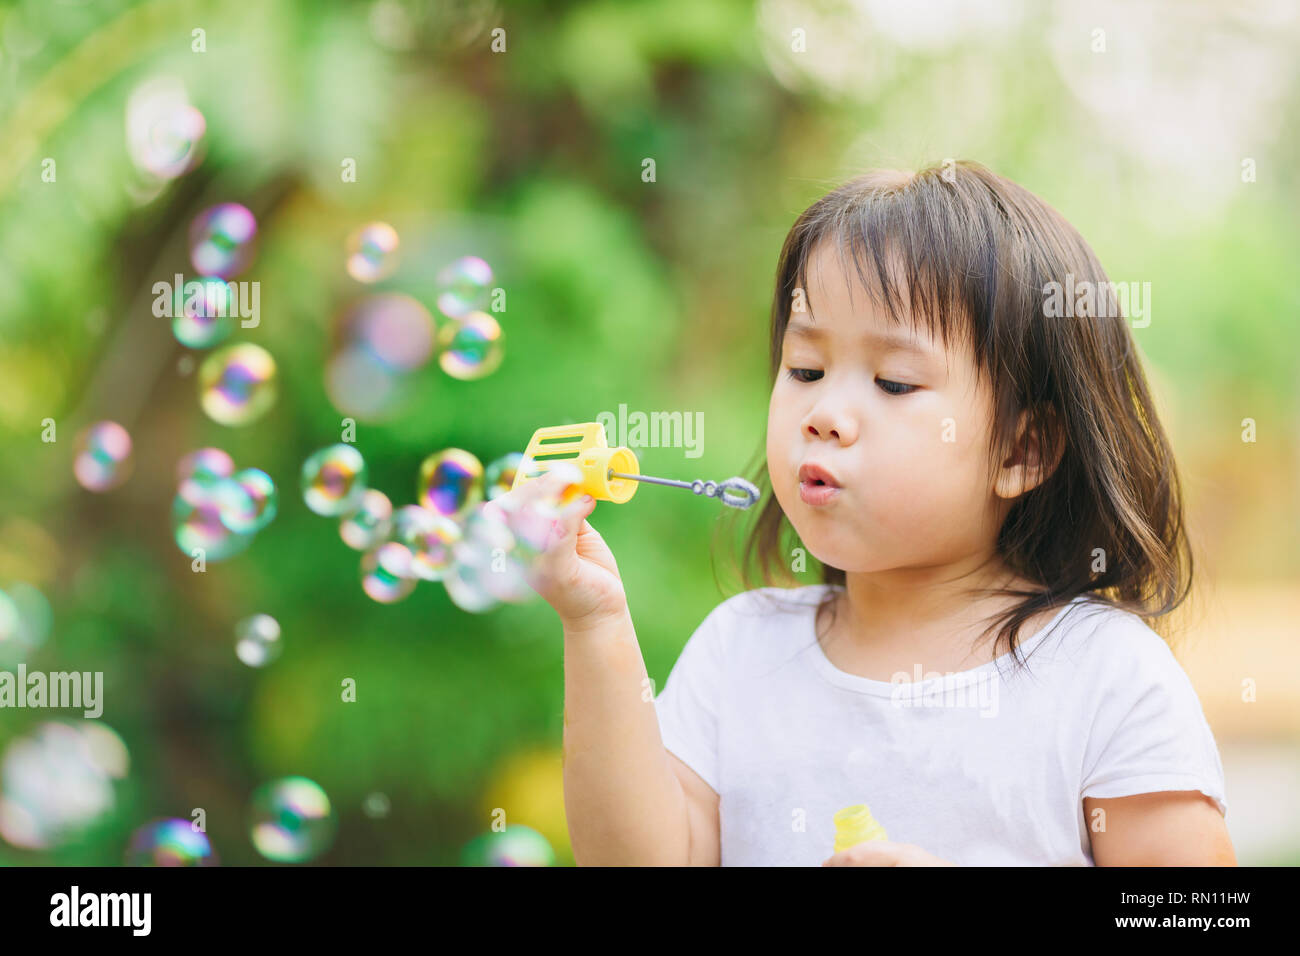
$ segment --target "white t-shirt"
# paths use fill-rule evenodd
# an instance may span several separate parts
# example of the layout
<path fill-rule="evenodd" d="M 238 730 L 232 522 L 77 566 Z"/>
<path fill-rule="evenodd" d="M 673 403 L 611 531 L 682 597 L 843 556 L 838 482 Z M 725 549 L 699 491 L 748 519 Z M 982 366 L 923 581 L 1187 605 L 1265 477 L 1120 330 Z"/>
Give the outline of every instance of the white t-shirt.
<path fill-rule="evenodd" d="M 1162 638 L 1131 613 L 1076 597 L 1038 634 L 1022 634 L 1021 653 L 1030 670 L 1013 672 L 1007 653 L 977 668 L 946 676 L 913 675 L 886 682 L 849 674 L 832 665 L 814 635 L 813 611 L 828 585 L 792 589 L 762 588 L 735 595 L 713 610 L 689 639 L 655 703 L 664 744 L 720 795 L 721 865 L 819 865 L 833 853 L 835 810 L 864 802 L 892 841 L 910 843 L 959 865 L 1094 865 L 1082 797 L 1116 797 L 1161 790 L 1200 790 L 1226 815 L 1223 772 L 1217 746 L 1191 683 Z"/>

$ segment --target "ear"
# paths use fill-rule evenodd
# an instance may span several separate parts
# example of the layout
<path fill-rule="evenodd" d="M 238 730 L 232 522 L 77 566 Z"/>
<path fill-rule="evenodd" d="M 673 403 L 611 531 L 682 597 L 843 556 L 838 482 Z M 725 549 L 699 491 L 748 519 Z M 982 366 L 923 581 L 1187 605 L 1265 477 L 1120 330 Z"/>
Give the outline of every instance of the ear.
<path fill-rule="evenodd" d="M 1016 441 L 1009 457 L 1003 461 L 998 471 L 994 488 L 995 492 L 1000 498 L 1011 500 L 1018 498 L 1047 480 L 1059 464 L 1064 452 L 1064 436 L 1056 428 L 1057 440 L 1055 449 L 1044 448 L 1045 437 L 1036 429 L 1029 429 L 1029 411 L 1022 411 L 1018 420 Z M 1055 422 L 1055 410 L 1048 406 L 1045 413 Z"/>

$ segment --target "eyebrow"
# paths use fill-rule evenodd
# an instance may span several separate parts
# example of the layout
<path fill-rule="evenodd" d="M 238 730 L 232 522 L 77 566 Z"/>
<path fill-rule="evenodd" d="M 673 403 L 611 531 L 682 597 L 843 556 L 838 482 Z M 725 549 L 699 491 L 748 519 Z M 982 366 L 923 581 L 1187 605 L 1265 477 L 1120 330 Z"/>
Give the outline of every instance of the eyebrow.
<path fill-rule="evenodd" d="M 932 352 L 916 340 L 901 334 L 867 331 L 861 335 L 861 339 L 883 349 L 907 351 L 923 356 L 929 356 Z M 827 334 L 826 330 L 808 323 L 792 322 L 786 326 L 785 334 L 812 340 L 824 339 Z"/>

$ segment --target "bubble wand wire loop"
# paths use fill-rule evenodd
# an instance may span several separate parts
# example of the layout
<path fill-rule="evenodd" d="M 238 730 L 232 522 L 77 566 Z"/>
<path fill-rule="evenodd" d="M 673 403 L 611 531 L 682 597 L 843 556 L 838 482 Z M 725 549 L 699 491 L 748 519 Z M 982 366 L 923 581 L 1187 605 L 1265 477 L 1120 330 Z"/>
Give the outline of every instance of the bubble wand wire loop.
<path fill-rule="evenodd" d="M 725 505 L 743 510 L 747 509 L 757 502 L 761 496 L 757 487 L 747 480 L 736 476 L 720 482 L 698 479 L 690 482 L 642 475 L 620 473 L 608 468 L 606 478 L 619 478 L 662 485 L 690 489 L 694 494 L 709 497 L 715 497 Z"/>

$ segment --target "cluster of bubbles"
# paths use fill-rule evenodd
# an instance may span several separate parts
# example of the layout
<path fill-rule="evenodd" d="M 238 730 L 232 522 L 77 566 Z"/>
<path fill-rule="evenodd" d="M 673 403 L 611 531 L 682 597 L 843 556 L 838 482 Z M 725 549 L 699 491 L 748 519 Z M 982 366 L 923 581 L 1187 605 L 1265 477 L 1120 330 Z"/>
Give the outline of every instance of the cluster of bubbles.
<path fill-rule="evenodd" d="M 191 262 L 201 276 L 228 279 L 235 277 L 247 269 L 255 255 L 257 221 L 249 209 L 239 203 L 222 203 L 204 210 L 191 223 L 188 236 Z"/>
<path fill-rule="evenodd" d="M 187 819 L 170 818 L 154 821 L 137 829 L 130 838 L 125 855 L 125 864 L 129 866 L 186 867 L 214 866 L 219 862 L 206 834 Z"/>
<path fill-rule="evenodd" d="M 479 379 L 497 370 L 504 356 L 504 335 L 496 319 L 485 310 L 493 276 L 491 267 L 481 257 L 461 257 L 438 272 L 436 304 L 445 320 L 440 326 L 424 303 L 402 292 L 371 293 L 345 306 L 334 318 L 331 353 L 325 368 L 325 385 L 332 402 L 343 412 L 365 420 L 383 420 L 406 406 L 419 374 L 437 353 L 439 365 L 448 376 L 463 380 Z M 369 285 L 391 275 L 397 267 L 400 241 L 396 230 L 385 222 L 373 222 L 360 227 L 347 238 L 347 272 L 356 280 Z"/>
<path fill-rule="evenodd" d="M 340 518 L 339 535 L 346 545 L 363 553 L 360 566 L 363 591 L 378 603 L 394 603 L 409 596 L 420 581 L 441 582 L 453 602 L 464 610 L 480 614 L 503 602 L 524 603 L 535 594 L 528 581 L 530 567 L 542 550 L 558 509 L 555 502 L 541 502 L 525 510 L 488 507 L 511 489 L 525 456 L 511 451 L 485 468 L 473 453 L 450 447 L 427 457 L 420 465 L 415 502 L 395 509 L 388 495 L 367 486 L 367 467 L 363 457 L 353 445 L 342 443 L 316 451 L 304 463 L 300 484 L 305 503 L 318 515 Z"/>
<path fill-rule="evenodd" d="M 9 584 L 0 591 L 0 667 L 8 667 L 25 660 L 33 651 L 44 643 L 49 633 L 52 621 L 51 607 L 41 591 L 26 582 L 18 581 Z"/>
<path fill-rule="evenodd" d="M 114 421 L 102 421 L 90 425 L 80 433 L 75 443 L 74 474 L 79 484 L 88 491 L 100 493 L 113 489 L 123 483 L 130 476 L 132 461 L 132 442 L 129 434 L 124 427 Z"/>
<path fill-rule="evenodd" d="M 461 858 L 462 865 L 469 866 L 531 867 L 549 867 L 555 864 L 555 853 L 546 838 L 536 830 L 522 824 L 510 824 L 500 831 L 495 831 L 480 835 L 466 844 L 462 851 Z"/>
<path fill-rule="evenodd" d="M 114 782 L 125 777 L 129 763 L 127 748 L 120 737 L 100 720 L 87 720 L 78 723 L 48 722 L 37 725 L 30 734 L 13 739 L 6 748 L 0 767 L 0 836 L 12 845 L 24 849 L 50 849 L 70 842 L 109 813 L 115 805 Z"/>
<path fill-rule="evenodd" d="M 258 788 L 252 796 L 250 834 L 253 845 L 264 857 L 275 862 L 297 863 L 311 860 L 327 850 L 333 842 L 337 826 L 337 819 L 325 791 L 310 779 L 300 776 L 291 776 L 271 781 Z"/>
<path fill-rule="evenodd" d="M 243 663 L 251 667 L 263 667 L 277 659 L 282 650 L 280 625 L 276 619 L 266 614 L 256 614 L 238 622 L 235 629 L 236 643 L 236 655 Z"/>
<path fill-rule="evenodd" d="M 206 560 L 222 560 L 245 550 L 256 533 L 264 528 L 276 515 L 278 508 L 278 492 L 270 476 L 255 467 L 235 471 L 235 463 L 229 454 L 218 448 L 202 448 L 188 455 L 178 463 L 178 490 L 173 502 L 172 521 L 174 539 L 182 552 L 193 558 L 195 549 L 201 549 Z"/>

